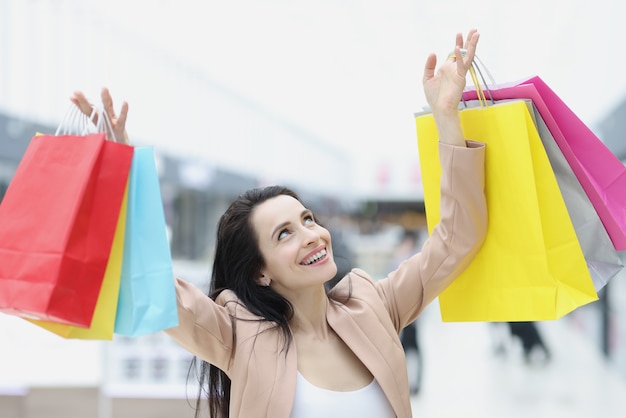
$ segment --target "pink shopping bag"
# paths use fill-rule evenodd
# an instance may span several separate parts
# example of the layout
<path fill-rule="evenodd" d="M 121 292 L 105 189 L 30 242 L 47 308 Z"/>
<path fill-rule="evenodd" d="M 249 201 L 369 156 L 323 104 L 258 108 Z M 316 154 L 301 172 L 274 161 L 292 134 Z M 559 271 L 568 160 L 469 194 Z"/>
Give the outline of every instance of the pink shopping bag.
<path fill-rule="evenodd" d="M 609 235 L 616 250 L 621 251 L 626 250 L 626 167 L 538 75 L 518 82 L 489 88 L 485 93 L 495 100 L 512 99 L 531 99 L 541 115 L 566 159 L 593 205 Z M 466 101 L 478 98 L 475 90 L 465 91 L 463 97 Z"/>

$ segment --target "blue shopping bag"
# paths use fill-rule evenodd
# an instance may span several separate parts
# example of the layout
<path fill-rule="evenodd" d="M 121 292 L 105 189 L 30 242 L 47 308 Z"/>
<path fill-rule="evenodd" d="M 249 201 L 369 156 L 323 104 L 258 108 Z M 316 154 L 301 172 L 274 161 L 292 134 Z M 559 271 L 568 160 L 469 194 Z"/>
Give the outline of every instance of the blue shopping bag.
<path fill-rule="evenodd" d="M 115 328 L 115 334 L 130 336 L 140 336 L 163 330 L 178 325 L 178 318 L 171 253 L 167 236 L 164 212 L 157 171 L 152 147 L 135 147 L 130 173 L 123 261 Z"/>

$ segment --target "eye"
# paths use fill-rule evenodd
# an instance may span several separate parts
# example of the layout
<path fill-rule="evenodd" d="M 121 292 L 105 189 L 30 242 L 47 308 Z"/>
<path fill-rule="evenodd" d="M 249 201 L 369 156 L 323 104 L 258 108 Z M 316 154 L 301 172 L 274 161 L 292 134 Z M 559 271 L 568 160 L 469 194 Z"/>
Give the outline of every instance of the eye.
<path fill-rule="evenodd" d="M 303 219 L 303 223 L 306 225 L 314 224 L 315 223 L 315 219 L 313 215 L 311 214 L 307 214 L 309 215 L 305 215 Z"/>
<path fill-rule="evenodd" d="M 279 241 L 283 239 L 288 236 L 289 232 L 290 231 L 286 228 L 285 228 L 278 233 L 277 238 Z"/>

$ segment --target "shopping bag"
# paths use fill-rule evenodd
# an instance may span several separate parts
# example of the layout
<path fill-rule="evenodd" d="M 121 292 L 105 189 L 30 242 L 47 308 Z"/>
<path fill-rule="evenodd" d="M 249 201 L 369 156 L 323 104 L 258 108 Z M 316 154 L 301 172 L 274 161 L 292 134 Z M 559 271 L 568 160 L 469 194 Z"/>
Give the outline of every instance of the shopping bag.
<path fill-rule="evenodd" d="M 10 314 L 86 327 L 90 325 L 107 264 L 132 158 L 132 147 L 105 140 L 105 134 L 99 133 L 85 136 L 69 135 L 42 135 L 33 137 L 15 173 L 0 207 L 0 311 Z"/>
<path fill-rule="evenodd" d="M 126 188 L 120 211 L 108 262 L 91 323 L 88 328 L 52 322 L 28 319 L 27 320 L 36 325 L 60 336 L 69 339 L 98 340 L 113 340 L 117 305 L 119 294 L 126 222 L 126 216 L 128 188 Z"/>
<path fill-rule="evenodd" d="M 577 116 L 540 77 L 535 76 L 519 82 L 489 87 L 488 95 L 496 100 L 509 99 L 531 99 L 548 127 L 568 163 L 573 170 L 604 225 L 617 251 L 626 250 L 626 167 Z M 477 99 L 476 90 L 471 89 L 462 95 L 467 100 Z"/>
<path fill-rule="evenodd" d="M 573 225 L 595 288 L 596 292 L 600 291 L 606 284 L 622 270 L 624 266 L 602 222 L 595 209 L 555 140 L 536 107 L 528 100 L 529 109 L 534 117 L 538 131 L 556 178 Z"/>
<path fill-rule="evenodd" d="M 442 321 L 528 321 L 557 319 L 579 307 L 596 300 L 597 296 L 569 215 L 535 125 L 524 100 L 459 111 L 465 137 L 486 143 L 485 189 L 488 209 L 488 230 L 484 243 L 469 266 L 439 297 Z M 430 233 L 439 220 L 440 184 L 440 170 L 437 145 L 438 134 L 431 114 L 416 115 L 419 156 L 421 166 L 428 228 Z"/>
<path fill-rule="evenodd" d="M 134 154 L 129 183 L 129 198 L 127 211 L 126 228 L 122 273 L 115 327 L 115 333 L 127 336 L 138 336 L 152 333 L 178 325 L 177 309 L 173 270 L 157 170 L 156 169 L 153 147 L 137 147 Z"/>
<path fill-rule="evenodd" d="M 581 248 L 596 291 L 600 290 L 624 268 L 623 264 L 593 205 L 587 196 L 552 135 L 540 114 L 530 99 L 526 99 L 526 103 L 539 135 L 554 174 Z M 479 107 L 483 103 L 479 100 L 464 102 L 464 107 Z"/>

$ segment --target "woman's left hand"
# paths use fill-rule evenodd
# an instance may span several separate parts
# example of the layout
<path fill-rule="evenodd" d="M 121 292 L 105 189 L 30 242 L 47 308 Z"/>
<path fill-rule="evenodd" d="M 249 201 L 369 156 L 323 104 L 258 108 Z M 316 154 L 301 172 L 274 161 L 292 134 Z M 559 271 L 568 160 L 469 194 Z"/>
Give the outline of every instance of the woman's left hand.
<path fill-rule="evenodd" d="M 124 101 L 121 107 L 119 115 L 116 115 L 113 105 L 113 101 L 109 91 L 106 87 L 102 89 L 101 97 L 104 109 L 108 116 L 112 126 L 116 141 L 126 144 L 129 144 L 128 136 L 125 127 L 128 111 L 128 103 Z M 69 98 L 85 115 L 90 116 L 93 111 L 93 105 L 90 103 L 82 92 L 77 91 Z M 97 114 L 94 119 L 94 123 L 97 123 Z"/>
<path fill-rule="evenodd" d="M 423 80 L 423 85 L 426 98 L 429 105 L 435 117 L 439 114 L 445 115 L 457 112 L 459 102 L 466 84 L 466 75 L 468 70 L 472 64 L 477 46 L 479 35 L 476 29 L 471 29 L 468 34 L 464 42 L 462 34 L 457 34 L 455 46 L 453 53 L 441 65 L 437 72 L 435 72 L 437 61 L 436 54 L 430 54 L 426 62 Z"/>

